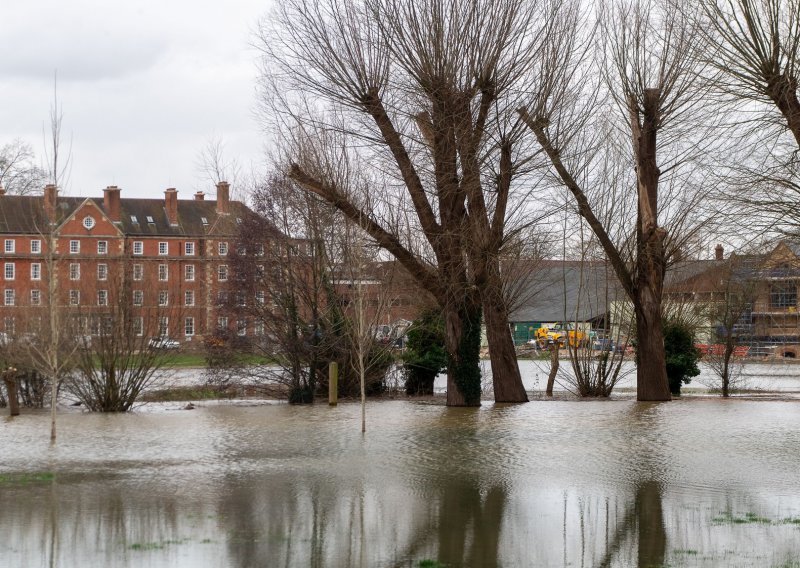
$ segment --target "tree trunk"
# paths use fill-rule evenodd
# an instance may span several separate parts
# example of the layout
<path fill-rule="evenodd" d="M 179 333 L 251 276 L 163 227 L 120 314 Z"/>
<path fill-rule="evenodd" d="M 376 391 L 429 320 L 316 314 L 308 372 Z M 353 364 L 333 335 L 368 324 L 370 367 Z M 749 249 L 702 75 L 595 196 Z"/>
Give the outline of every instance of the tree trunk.
<path fill-rule="evenodd" d="M 479 361 L 480 351 L 480 307 L 462 306 L 456 309 L 451 308 L 445 309 L 445 341 L 448 354 L 447 383 L 447 406 L 480 406 L 481 390 L 481 378 Z"/>
<path fill-rule="evenodd" d="M 513 339 L 508 326 L 508 318 L 506 306 L 502 299 L 502 292 L 486 294 L 483 301 L 483 313 L 485 318 L 492 373 L 495 402 L 521 403 L 528 402 L 528 397 L 522 382 L 516 355 Z"/>
<path fill-rule="evenodd" d="M 558 343 L 554 342 L 550 348 L 551 352 L 551 365 L 546 388 L 546 396 L 551 397 L 553 396 L 553 391 L 555 379 L 559 368 L 559 350 Z"/>
<path fill-rule="evenodd" d="M 788 128 L 793 135 L 799 147 L 800 145 L 800 100 L 798 100 L 797 91 L 798 86 L 796 78 L 782 74 L 776 77 L 767 78 L 767 94 L 777 107 L 786 120 Z"/>
<path fill-rule="evenodd" d="M 18 393 L 17 390 L 17 384 L 16 377 L 10 373 L 6 373 L 3 378 L 5 383 L 10 414 L 10 416 L 17 416 L 20 414 Z"/>
<path fill-rule="evenodd" d="M 656 303 L 650 297 L 640 301 L 636 310 L 637 340 L 637 401 L 668 401 L 672 399 L 666 372 L 666 364 L 660 303 Z M 647 296 L 648 290 L 641 290 L 639 297 Z"/>

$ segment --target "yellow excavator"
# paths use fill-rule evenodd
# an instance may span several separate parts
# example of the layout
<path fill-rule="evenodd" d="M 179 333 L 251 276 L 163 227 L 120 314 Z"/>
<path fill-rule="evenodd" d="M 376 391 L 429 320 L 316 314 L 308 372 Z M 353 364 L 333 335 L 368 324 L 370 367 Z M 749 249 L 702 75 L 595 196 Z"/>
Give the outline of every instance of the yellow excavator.
<path fill-rule="evenodd" d="M 543 324 L 535 333 L 535 338 L 540 347 L 544 348 L 551 344 L 557 343 L 561 347 L 565 347 L 568 340 L 570 346 L 575 347 L 585 345 L 588 340 L 586 333 L 577 328 L 571 323 L 564 324 L 560 323 L 553 323 L 549 324 Z"/>

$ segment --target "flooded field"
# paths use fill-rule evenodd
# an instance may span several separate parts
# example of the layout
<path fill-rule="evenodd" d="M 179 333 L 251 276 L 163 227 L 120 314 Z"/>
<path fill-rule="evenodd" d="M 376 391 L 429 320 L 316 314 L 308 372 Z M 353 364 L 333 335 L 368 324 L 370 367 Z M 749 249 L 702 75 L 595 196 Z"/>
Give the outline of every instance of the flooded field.
<path fill-rule="evenodd" d="M 519 406 L 485 405 L 479 409 L 449 409 L 440 405 L 403 401 L 369 403 L 367 434 L 360 435 L 358 405 L 297 407 L 277 403 L 257 406 L 203 405 L 192 411 L 179 410 L 180 405 L 152 405 L 130 415 L 94 415 L 73 411 L 60 414 L 60 442 L 50 448 L 48 415 L 35 413 L 0 422 L 0 566 L 250 567 L 259 566 L 375 567 L 658 566 L 800 567 L 800 402 L 723 400 L 697 397 L 664 404 L 637 403 L 633 400 L 537 402 Z"/>

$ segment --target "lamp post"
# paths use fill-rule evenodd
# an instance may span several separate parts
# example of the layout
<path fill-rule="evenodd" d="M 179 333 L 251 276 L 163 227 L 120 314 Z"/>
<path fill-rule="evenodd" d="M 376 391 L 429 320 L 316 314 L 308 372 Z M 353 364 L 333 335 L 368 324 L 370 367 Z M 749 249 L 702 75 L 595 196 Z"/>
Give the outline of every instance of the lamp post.
<path fill-rule="evenodd" d="M 10 412 L 10 416 L 17 416 L 20 414 L 17 390 L 17 384 L 16 377 L 17 369 L 13 367 L 8 367 L 2 374 L 6 388 L 9 407 Z"/>

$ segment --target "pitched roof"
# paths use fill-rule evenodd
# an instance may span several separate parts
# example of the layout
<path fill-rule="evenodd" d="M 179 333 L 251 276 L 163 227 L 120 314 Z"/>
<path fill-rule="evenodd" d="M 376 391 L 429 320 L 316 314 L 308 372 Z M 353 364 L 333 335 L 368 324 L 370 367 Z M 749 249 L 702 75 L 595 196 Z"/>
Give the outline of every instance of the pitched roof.
<path fill-rule="evenodd" d="M 257 215 L 243 203 L 236 201 L 229 202 L 229 213 L 222 215 L 216 212 L 217 201 L 177 200 L 178 225 L 170 225 L 163 199 L 120 198 L 120 227 L 124 234 L 135 236 L 193 236 L 200 237 L 213 234 L 232 235 L 238 233 L 238 224 Z M 0 234 L 39 234 L 44 224 L 43 196 L 28 196 L 2 195 L 0 199 Z M 76 211 L 87 199 L 83 197 L 61 197 L 57 199 L 56 220 L 58 225 Z M 103 199 L 88 198 L 106 213 Z M 281 235 L 278 229 L 273 227 L 275 235 Z"/>

